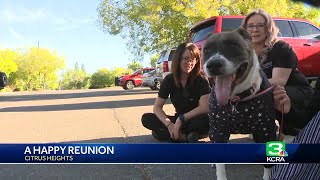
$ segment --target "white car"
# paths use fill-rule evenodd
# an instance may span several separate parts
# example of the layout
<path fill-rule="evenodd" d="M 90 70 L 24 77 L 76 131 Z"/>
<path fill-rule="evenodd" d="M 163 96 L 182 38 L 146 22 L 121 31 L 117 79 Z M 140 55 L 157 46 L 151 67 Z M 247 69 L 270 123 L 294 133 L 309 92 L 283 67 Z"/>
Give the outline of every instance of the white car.
<path fill-rule="evenodd" d="M 148 73 L 144 73 L 142 79 L 143 79 L 142 86 L 150 87 L 153 90 L 159 90 L 160 88 L 161 83 L 160 83 L 159 79 L 156 74 L 156 70 L 153 70 Z"/>
<path fill-rule="evenodd" d="M 158 60 L 157 61 L 156 66 L 156 70 L 157 76 L 162 76 L 162 79 L 159 81 L 163 82 L 162 81 L 170 72 L 171 74 L 171 65 L 173 57 L 175 52 L 175 48 L 170 49 L 166 50 L 165 50 L 160 53 L 160 56 Z"/>

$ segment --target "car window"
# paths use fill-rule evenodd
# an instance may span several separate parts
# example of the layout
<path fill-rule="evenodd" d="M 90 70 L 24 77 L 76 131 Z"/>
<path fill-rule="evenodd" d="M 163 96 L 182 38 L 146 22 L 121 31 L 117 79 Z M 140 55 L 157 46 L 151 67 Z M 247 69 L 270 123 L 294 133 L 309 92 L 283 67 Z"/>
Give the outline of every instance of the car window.
<path fill-rule="evenodd" d="M 168 61 L 172 61 L 172 60 L 174 56 L 175 50 L 171 50 L 168 60 Z"/>
<path fill-rule="evenodd" d="M 155 70 L 151 69 L 146 69 L 142 72 L 145 73 L 149 73 Z"/>
<path fill-rule="evenodd" d="M 161 52 L 161 54 L 157 61 L 157 64 L 159 64 L 163 62 L 164 61 L 164 57 L 166 53 L 166 51 L 162 51 L 164 52 Z"/>
<path fill-rule="evenodd" d="M 222 25 L 222 32 L 227 31 L 231 31 L 239 27 L 240 25 L 241 27 L 241 23 L 243 19 L 241 18 L 223 18 Z"/>
<path fill-rule="evenodd" d="M 293 32 L 291 27 L 288 21 L 286 20 L 275 20 L 275 23 L 278 28 L 279 28 L 279 32 L 278 36 L 281 37 L 293 37 Z"/>
<path fill-rule="evenodd" d="M 154 75 L 156 72 L 156 70 L 153 70 L 149 72 L 150 75 Z"/>
<path fill-rule="evenodd" d="M 135 71 L 134 70 L 133 74 L 136 74 L 141 70 L 139 69 Z"/>
<path fill-rule="evenodd" d="M 198 26 L 197 28 L 193 29 L 193 33 L 192 35 L 191 42 L 195 43 L 196 42 L 203 40 L 207 38 L 208 34 L 212 33 L 214 31 L 215 23 L 216 20 L 213 20 L 209 21 L 203 24 Z"/>
<path fill-rule="evenodd" d="M 293 22 L 297 29 L 300 36 L 306 36 L 320 34 L 320 30 L 312 25 L 308 23 L 296 21 L 293 21 Z"/>

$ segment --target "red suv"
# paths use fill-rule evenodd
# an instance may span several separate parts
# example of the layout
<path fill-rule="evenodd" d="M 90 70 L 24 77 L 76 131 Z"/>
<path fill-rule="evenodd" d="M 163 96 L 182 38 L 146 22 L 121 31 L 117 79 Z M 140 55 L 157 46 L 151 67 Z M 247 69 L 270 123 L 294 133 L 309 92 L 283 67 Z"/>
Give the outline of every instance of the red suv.
<path fill-rule="evenodd" d="M 142 68 L 137 70 L 132 74 L 128 75 L 124 75 L 117 78 L 115 84 L 119 86 L 122 86 L 124 90 L 131 89 L 132 89 L 137 86 L 141 86 L 142 84 L 143 79 L 142 78 L 144 73 L 147 73 L 155 69 L 153 68 Z"/>
<path fill-rule="evenodd" d="M 298 66 L 300 71 L 309 79 L 313 79 L 316 77 L 320 77 L 320 28 L 309 22 L 303 19 L 283 18 L 274 17 L 275 22 L 280 31 L 278 35 L 278 38 L 283 40 L 290 44 L 294 50 L 297 55 L 299 62 Z M 225 31 L 230 31 L 240 26 L 242 21 L 246 16 L 215 16 L 204 20 L 197 23 L 191 27 L 189 36 L 187 41 L 195 43 L 201 50 L 206 38 L 209 33 L 219 33 Z"/>

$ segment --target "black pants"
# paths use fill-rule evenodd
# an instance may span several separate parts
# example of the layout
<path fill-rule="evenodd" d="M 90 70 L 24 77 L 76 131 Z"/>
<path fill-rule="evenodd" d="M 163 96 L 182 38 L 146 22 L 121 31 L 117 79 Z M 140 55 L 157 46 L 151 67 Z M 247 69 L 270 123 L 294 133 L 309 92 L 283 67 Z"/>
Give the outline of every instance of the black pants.
<path fill-rule="evenodd" d="M 298 131 L 296 130 L 304 128 L 310 119 L 308 115 L 309 111 L 308 108 L 310 103 L 312 99 L 313 91 L 311 87 L 309 88 L 303 87 L 286 86 L 285 89 L 290 99 L 291 103 L 291 108 L 289 112 L 290 113 L 284 114 L 283 121 L 284 119 L 283 126 L 283 133 L 287 135 L 297 135 Z M 281 112 L 277 112 L 275 117 L 279 120 L 281 120 Z"/>
<path fill-rule="evenodd" d="M 200 116 L 193 118 L 189 120 L 181 126 L 181 130 L 180 128 L 182 134 L 188 134 L 191 132 L 195 132 L 199 134 L 200 138 L 203 138 L 208 137 L 209 127 L 209 119 L 208 115 L 200 115 Z M 156 139 L 166 141 L 171 139 L 170 134 L 167 128 L 157 117 L 154 113 L 146 113 L 142 116 L 141 120 L 144 127 L 153 131 L 158 138 Z M 168 117 L 172 123 L 176 123 L 175 122 L 177 118 L 176 116 L 168 116 Z"/>

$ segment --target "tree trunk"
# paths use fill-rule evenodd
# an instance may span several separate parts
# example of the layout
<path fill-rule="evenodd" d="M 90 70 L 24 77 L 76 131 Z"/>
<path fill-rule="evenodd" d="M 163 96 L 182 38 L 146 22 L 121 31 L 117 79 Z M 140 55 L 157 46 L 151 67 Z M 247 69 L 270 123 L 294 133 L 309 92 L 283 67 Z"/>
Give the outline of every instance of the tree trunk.
<path fill-rule="evenodd" d="M 44 80 L 43 85 L 43 89 L 46 90 L 46 74 L 44 74 Z"/>

